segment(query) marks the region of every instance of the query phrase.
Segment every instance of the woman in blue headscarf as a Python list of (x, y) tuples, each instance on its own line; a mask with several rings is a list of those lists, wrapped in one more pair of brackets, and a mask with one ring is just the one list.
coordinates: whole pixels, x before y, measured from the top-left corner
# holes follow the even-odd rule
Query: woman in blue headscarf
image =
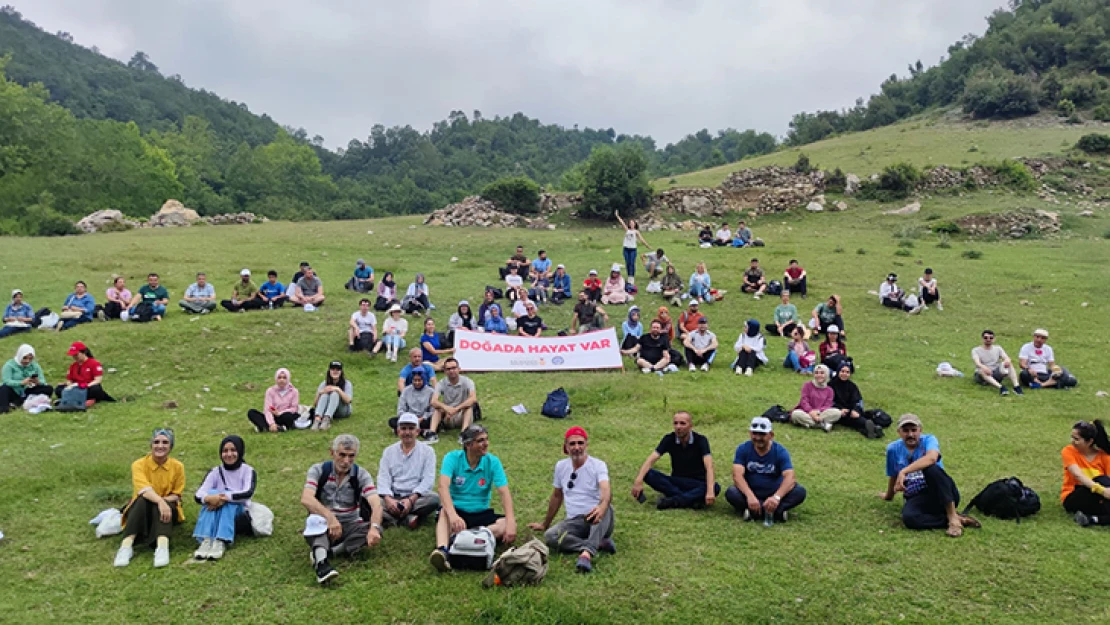
[(508, 326), (505, 319), (502, 315), (501, 306), (498, 304), (492, 304), (489, 308), (489, 315), (484, 325), (485, 332), (503, 334), (508, 334)]
[(635, 347), (638, 343), (638, 339), (642, 336), (644, 327), (640, 319), (640, 308), (637, 306), (632, 306), (628, 311), (627, 319), (622, 324), (623, 336), (621, 350), (629, 350)]

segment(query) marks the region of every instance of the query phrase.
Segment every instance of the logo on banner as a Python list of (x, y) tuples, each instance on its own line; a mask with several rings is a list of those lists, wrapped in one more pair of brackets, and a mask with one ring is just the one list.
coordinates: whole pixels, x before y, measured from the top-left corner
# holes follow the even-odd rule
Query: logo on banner
[(556, 357), (552, 359), (552, 364), (557, 365), (561, 365), (565, 362), (563, 358), (558, 356), (556, 356)]

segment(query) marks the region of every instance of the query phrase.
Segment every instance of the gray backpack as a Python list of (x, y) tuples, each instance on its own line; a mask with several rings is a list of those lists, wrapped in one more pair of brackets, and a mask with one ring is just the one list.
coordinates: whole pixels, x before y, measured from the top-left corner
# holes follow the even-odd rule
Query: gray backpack
[(63, 412), (86, 411), (87, 390), (75, 386), (63, 389), (61, 397), (58, 404), (55, 409)]
[(496, 585), (502, 586), (533, 585), (539, 584), (545, 577), (548, 567), (549, 550), (545, 544), (534, 538), (522, 546), (509, 549), (502, 554), (493, 565), (492, 569), (483, 581), (483, 586), (488, 587)]

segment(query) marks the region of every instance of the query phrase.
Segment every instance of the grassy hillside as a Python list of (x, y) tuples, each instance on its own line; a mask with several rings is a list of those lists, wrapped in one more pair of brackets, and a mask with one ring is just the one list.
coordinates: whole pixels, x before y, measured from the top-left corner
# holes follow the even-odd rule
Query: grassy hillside
[(895, 162), (905, 161), (921, 166), (944, 164), (957, 167), (984, 161), (1063, 154), (1071, 149), (1079, 137), (1090, 132), (1106, 132), (1110, 124), (1091, 122), (1080, 125), (1066, 124), (1054, 117), (1033, 118), (1014, 122), (972, 122), (948, 120), (938, 114), (927, 118), (916, 118), (890, 126), (858, 133), (850, 133), (797, 148), (793, 148), (723, 166), (654, 181), (657, 190), (680, 187), (717, 186), (733, 171), (771, 165), (793, 165), (801, 152), (807, 154), (814, 165), (829, 170), (839, 167), (844, 171), (862, 176), (870, 175)]
[[(685, 623), (695, 605), (704, 623), (767, 622), (1106, 622), (1110, 617), (1098, 584), (1076, 583), (1076, 565), (1110, 559), (1103, 531), (1078, 528), (1059, 508), (1060, 456), (1072, 422), (1106, 415), (1105, 349), (1086, 332), (1103, 324), (1110, 301), (1110, 241), (1100, 238), (1106, 219), (1076, 220), (1065, 238), (1022, 242), (955, 242), (947, 249), (909, 227), (926, 225), (925, 217), (885, 217), (876, 205), (856, 205), (847, 213), (769, 217), (753, 224), (769, 246), (757, 253), (774, 275), (796, 256), (810, 270), (812, 296), (797, 303), (803, 314), (831, 291), (842, 295), (857, 381), (868, 404), (892, 413), (917, 412), (940, 440), (946, 464), (967, 500), (992, 479), (1014, 474), (1040, 492), (1045, 510), (1020, 524), (993, 520), (959, 540), (901, 529), (898, 503), (882, 502), (884, 444), (838, 428), (830, 434), (777, 425), (777, 440), (788, 447), (809, 498), (789, 523), (769, 529), (739, 521), (722, 497), (709, 511), (658, 511), (629, 499), (630, 484), (642, 460), (667, 430), (674, 410), (692, 411), (696, 428), (710, 437), (718, 480), (727, 487), (733, 448), (747, 439), (746, 422), (772, 404), (795, 405), (803, 378), (779, 368), (786, 346), (775, 338), (769, 344), (770, 365), (748, 380), (726, 370), (730, 347), (747, 317), (769, 321), (776, 301), (738, 296), (739, 273), (750, 252), (697, 248), (683, 232), (645, 233), (651, 246), (663, 246), (685, 276), (704, 259), (716, 285), (731, 292), (706, 312), (725, 349), (710, 374), (682, 372), (660, 379), (638, 373), (476, 374), (494, 452), (506, 465), (521, 527), (542, 518), (565, 426), (581, 424), (591, 432), (591, 452), (609, 463), (615, 499), (618, 555), (601, 557), (592, 576), (575, 575), (572, 556), (553, 556), (548, 577), (539, 588), (481, 591), (477, 574), (435, 575), (425, 560), (434, 543), (431, 527), (387, 531), (382, 547), (361, 562), (343, 563), (334, 588), (315, 588), (301, 531), (305, 514), (298, 503), (305, 468), (325, 457), (329, 436), (347, 431), (363, 439), (359, 463), (375, 472), (381, 450), (393, 440), (385, 424), (394, 411), (396, 365), (346, 353), (344, 327), (357, 298), (338, 289), (359, 256), (406, 284), (418, 270), (427, 273), (440, 328), (460, 298), (474, 302), (514, 245), (545, 249), (579, 281), (587, 270), (620, 261), (620, 231), (580, 227), (547, 231), (425, 229), (412, 218), (336, 223), (291, 223), (133, 232), (63, 239), (47, 250), (44, 240), (6, 239), (1, 289), (21, 288), (35, 307), (59, 305), (75, 279), (85, 279), (100, 298), (111, 273), (124, 274), (134, 289), (149, 270), (159, 271), (176, 299), (198, 270), (205, 270), (223, 297), (241, 268), (278, 269), (285, 281), (301, 259), (313, 262), (322, 275), (330, 300), (316, 315), (296, 310), (191, 317), (175, 310), (159, 324), (94, 323), (63, 334), (36, 332), (31, 337), (51, 383), (64, 375), (67, 343), (80, 338), (111, 369), (105, 388), (129, 402), (98, 406), (87, 414), (7, 415), (0, 452), (0, 583), (7, 611), (33, 622), (195, 621), (304, 622), (338, 609), (370, 622)], [(112, 569), (117, 539), (96, 540), (87, 520), (105, 507), (122, 505), (130, 492), (128, 464), (145, 452), (154, 426), (173, 426), (190, 493), (213, 465), (221, 436), (249, 431), (244, 411), (259, 404), (277, 366), (288, 366), (300, 391), (310, 396), (330, 359), (344, 360), (355, 391), (354, 416), (327, 433), (246, 434), (246, 458), (261, 474), (256, 498), (277, 513), (273, 538), (239, 540), (220, 563), (188, 565), (197, 506), (187, 503), (188, 523), (175, 533), (170, 568), (152, 570), (150, 551), (140, 549), (129, 569)], [(937, 379), (932, 371), (944, 359), (970, 374), (968, 353), (988, 326), (1011, 355), (1040, 326), (1049, 328), (1058, 359), (1081, 378), (1079, 389), (1003, 398), (964, 379)], [(881, 308), (869, 293), (893, 269), (910, 284), (925, 265), (936, 269), (946, 308), (911, 317)], [(927, 201), (922, 215), (952, 216), (1037, 202), (1004, 193)], [(567, 423), (538, 415), (544, 395), (560, 385), (569, 390), (574, 413)], [(566, 306), (540, 310), (552, 329), (567, 326), (571, 310)], [(645, 293), (636, 302), (650, 312), (662, 303)], [(449, 434), (435, 447), (439, 456), (456, 447)], [(0, 341), (6, 360), (22, 339)], [(533, 412), (519, 417), (508, 409), (519, 402)], [(609, 310), (615, 324), (625, 316), (625, 306)], [(970, 248), (983, 253), (978, 261), (962, 256)]]

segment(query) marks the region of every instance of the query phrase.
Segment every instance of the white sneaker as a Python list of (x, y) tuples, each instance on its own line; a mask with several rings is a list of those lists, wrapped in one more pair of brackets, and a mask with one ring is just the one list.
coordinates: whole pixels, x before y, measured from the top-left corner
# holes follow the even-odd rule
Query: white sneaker
[(676, 372), (678, 371), (678, 367), (674, 364), (670, 364), (663, 370), (666, 372), (671, 373)]
[(153, 568), (161, 568), (169, 565), (170, 561), (170, 555), (168, 547), (160, 547), (155, 550)]
[(690, 364), (689, 367), (688, 366), (690, 372), (694, 372), (698, 369), (697, 368), (694, 364)]
[(120, 547), (115, 557), (113, 565), (115, 567), (127, 567), (133, 555), (133, 551), (132, 547)]
[(748, 377), (752, 377), (753, 373), (753, 369), (751, 368), (747, 368), (744, 372), (744, 374)]
[(941, 302), (939, 300), (936, 304), (936, 307), (938, 311), (943, 311), (943, 306)]
[(833, 423), (825, 421), (826, 422), (822, 422), (820, 427), (827, 433), (831, 432), (833, 428)]
[(710, 371), (709, 370), (709, 366), (708, 363), (706, 363), (701, 366), (701, 371), (706, 372)]
[(221, 540), (217, 539), (212, 541), (212, 544), (207, 557), (212, 560), (219, 560), (224, 555), (226, 547), (226, 543)]
[(651, 372), (651, 370), (650, 368), (644, 367), (645, 368), (641, 368), (642, 373), (647, 374)]
[(761, 296), (759, 293), (755, 293), (757, 294), (754, 294), (753, 299), (758, 300), (762, 299), (761, 298)]
[(736, 367), (735, 372), (737, 376), (739, 376), (743, 374), (744, 372), (740, 367)]
[(198, 560), (204, 560), (209, 558), (211, 552), (213, 540), (209, 538), (203, 539), (198, 548), (194, 553), (194, 558)]

